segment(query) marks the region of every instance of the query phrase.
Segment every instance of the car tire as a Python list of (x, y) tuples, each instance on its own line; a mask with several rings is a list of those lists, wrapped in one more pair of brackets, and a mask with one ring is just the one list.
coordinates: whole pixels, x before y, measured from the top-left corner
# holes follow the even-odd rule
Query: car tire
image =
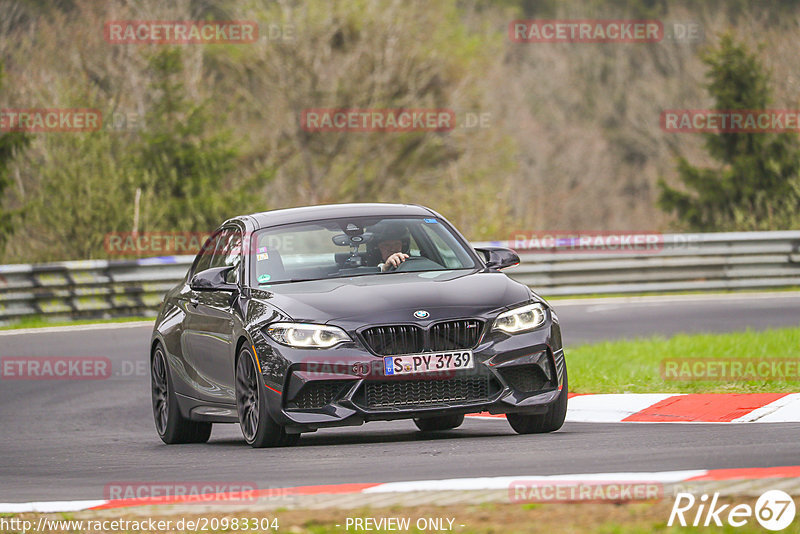
[(415, 418), (414, 422), (418, 429), (425, 432), (436, 431), (441, 431), (453, 429), (461, 425), (464, 420), (464, 414), (456, 414), (454, 415), (449, 415), (420, 418)]
[(513, 430), (519, 434), (547, 433), (559, 430), (563, 425), (567, 413), (568, 383), (566, 365), (564, 371), (564, 381), (560, 396), (548, 409), (547, 413), (530, 415), (511, 413), (507, 414), (507, 419)]
[(164, 349), (159, 342), (154, 350), (151, 362), (151, 392), (154, 418), (156, 429), (162, 441), (167, 444), (204, 443), (208, 441), (212, 430), (212, 423), (193, 421), (184, 417), (180, 412)]
[(269, 415), (265, 385), (254, 356), (249, 347), (243, 347), (239, 355), (237, 363), (235, 391), (237, 408), (241, 429), (245, 440), (251, 447), (256, 448), (291, 446), (296, 444), (299, 439), (299, 433), (290, 434)]

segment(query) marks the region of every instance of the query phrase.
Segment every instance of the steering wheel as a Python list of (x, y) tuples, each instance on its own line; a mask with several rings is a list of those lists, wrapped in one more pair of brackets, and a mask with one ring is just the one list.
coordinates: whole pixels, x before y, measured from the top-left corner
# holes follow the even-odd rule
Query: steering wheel
[(428, 259), (420, 256), (409, 256), (398, 267), (390, 266), (388, 270), (396, 272), (401, 272), (405, 271), (404, 266), (408, 263), (412, 261), (416, 261)]

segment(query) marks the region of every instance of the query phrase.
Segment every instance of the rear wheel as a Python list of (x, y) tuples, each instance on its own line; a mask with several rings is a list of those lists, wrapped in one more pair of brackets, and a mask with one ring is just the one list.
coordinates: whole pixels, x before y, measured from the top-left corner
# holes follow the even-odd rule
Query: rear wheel
[(454, 415), (449, 415), (420, 418), (415, 418), (414, 422), (420, 431), (440, 431), (453, 429), (461, 425), (464, 420), (464, 414), (456, 414)]
[(530, 415), (509, 413), (507, 419), (513, 430), (520, 434), (545, 433), (556, 431), (562, 427), (566, 416), (567, 408), (568, 387), (567, 372), (566, 367), (564, 369), (564, 381), (560, 396), (556, 402), (551, 405), (546, 413)]
[(178, 405), (163, 348), (159, 343), (154, 352), (151, 365), (151, 383), (152, 403), (156, 429), (163, 442), (167, 444), (194, 443), (204, 443), (209, 439), (212, 428), (212, 423), (192, 421), (182, 416)]
[(244, 347), (239, 355), (236, 376), (236, 394), (237, 410), (241, 428), (245, 441), (254, 448), (259, 448), (281, 446), (290, 446), (296, 444), (299, 439), (299, 434), (288, 434), (283, 427), (276, 423), (269, 414), (263, 378), (258, 369), (254, 356), (248, 348)]

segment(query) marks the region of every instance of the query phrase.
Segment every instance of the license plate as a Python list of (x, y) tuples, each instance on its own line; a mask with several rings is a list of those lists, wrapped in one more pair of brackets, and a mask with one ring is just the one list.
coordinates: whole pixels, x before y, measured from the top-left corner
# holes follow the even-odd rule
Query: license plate
[(464, 350), (445, 352), (384, 357), (385, 375), (390, 376), (468, 369), (474, 368), (474, 361), (472, 351)]

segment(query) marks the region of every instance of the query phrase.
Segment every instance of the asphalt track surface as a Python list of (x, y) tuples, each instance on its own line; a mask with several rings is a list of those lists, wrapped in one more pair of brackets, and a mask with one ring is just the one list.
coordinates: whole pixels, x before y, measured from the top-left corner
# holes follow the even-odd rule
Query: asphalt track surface
[[(504, 420), (468, 420), (457, 430), (424, 436), (408, 421), (370, 423), (364, 426), (324, 430), (303, 436), (295, 448), (254, 450), (245, 445), (237, 425), (215, 425), (209, 444), (164, 446), (156, 436), (151, 415), (147, 359), (150, 326), (117, 324), (98, 328), (74, 328), (0, 335), (0, 356), (105, 356), (113, 361), (114, 376), (106, 380), (72, 381), (0, 380), (0, 502), (88, 499), (103, 499), (105, 486), (128, 482), (249, 482), (264, 488), (356, 482), (379, 482), (462, 477), (780, 466), (797, 464), (800, 458), (799, 423), (731, 424), (623, 424), (567, 423), (559, 433), (518, 437)], [(800, 325), (800, 294), (778, 293), (772, 295), (684, 297), (622, 301), (556, 302), (569, 359), (569, 346), (587, 341), (683, 332), (718, 332)]]

